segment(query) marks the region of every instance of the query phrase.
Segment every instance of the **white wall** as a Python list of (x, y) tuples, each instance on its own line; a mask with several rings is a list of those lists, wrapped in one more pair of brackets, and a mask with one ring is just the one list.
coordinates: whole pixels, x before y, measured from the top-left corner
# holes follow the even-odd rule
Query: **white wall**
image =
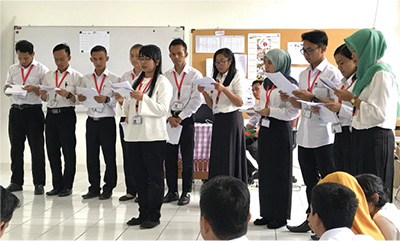
[[(374, 26), (377, 0), (288, 0), (240, 1), (187, 1), (42, 1), (0, 1), (1, 21), (1, 42), (0, 79), (2, 87), (5, 80), (8, 67), (12, 64), (13, 52), (13, 25), (50, 26), (88, 26), (92, 25), (101, 26), (185, 26), (185, 38), (191, 52), (191, 29), (203, 29), (226, 28), (232, 29), (289, 28), (370, 28)], [(399, 29), (400, 11), (399, 0), (380, 0), (375, 27), (385, 34), (388, 45), (386, 60), (391, 64), (398, 76), (400, 76), (398, 55), (400, 57), (399, 44), (400, 27)], [(8, 98), (1, 94), (0, 117), (0, 164), (9, 163), (9, 145), (7, 129), (9, 102)], [(78, 137), (78, 163), (85, 164), (84, 115), (78, 117), (77, 133)], [(328, 46), (334, 48), (337, 46)]]

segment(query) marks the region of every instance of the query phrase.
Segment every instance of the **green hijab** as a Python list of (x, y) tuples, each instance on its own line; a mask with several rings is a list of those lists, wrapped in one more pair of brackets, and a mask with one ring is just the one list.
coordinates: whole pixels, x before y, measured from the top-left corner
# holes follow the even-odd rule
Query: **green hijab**
[(356, 32), (349, 37), (343, 39), (350, 50), (350, 46), (357, 53), (360, 58), (357, 65), (357, 73), (356, 71), (357, 80), (352, 91), (353, 95), (359, 96), (365, 87), (369, 85), (372, 79), (376, 72), (381, 71), (386, 71), (390, 73), (394, 76), (391, 67), (387, 64), (383, 62), (376, 62), (383, 57), (387, 46), (385, 39), (383, 35), (380, 31), (371, 29), (361, 29)]
[(265, 56), (266, 57), (270, 60), (273, 65), (275, 69), (275, 72), (280, 72), (285, 76), (289, 76), (291, 72), (291, 59), (289, 54), (286, 50), (278, 49), (273, 49), (269, 51), (268, 51)]

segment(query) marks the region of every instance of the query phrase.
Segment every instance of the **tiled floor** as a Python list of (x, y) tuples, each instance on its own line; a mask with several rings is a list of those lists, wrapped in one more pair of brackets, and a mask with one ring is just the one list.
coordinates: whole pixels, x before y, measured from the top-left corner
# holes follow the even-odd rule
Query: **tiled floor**
[[(177, 206), (176, 202), (163, 205), (162, 210), (161, 224), (152, 230), (142, 230), (137, 227), (127, 227), (126, 222), (131, 218), (137, 216), (138, 204), (132, 201), (119, 202), (117, 198), (125, 193), (122, 170), (119, 166), (119, 182), (111, 199), (102, 201), (97, 199), (84, 200), (80, 197), (87, 192), (88, 183), (85, 168), (78, 168), (73, 195), (68, 197), (49, 197), (45, 195), (35, 196), (33, 192), (32, 180), (28, 162), (25, 168), (26, 182), (25, 180), (24, 191), (15, 193), (21, 200), (22, 206), (16, 210), (8, 228), (2, 240), (202, 240), (199, 230), (199, 192), (202, 184), (201, 180), (196, 180), (192, 194), (192, 202), (186, 206)], [(269, 230), (264, 226), (254, 226), (252, 222), (259, 217), (258, 188), (253, 185), (249, 187), (251, 194), (251, 209), (252, 217), (247, 235), (250, 240), (310, 240), (310, 233), (302, 234), (291, 233), (285, 228), (274, 230)], [(299, 224), (305, 220), (306, 199), (305, 194), (305, 186), (293, 188), (292, 217), (288, 224)], [(6, 166), (2, 165), (0, 172), (1, 185), (5, 186), (9, 185), (10, 171)], [(46, 192), (51, 189), (51, 175), (47, 165), (47, 179)], [(294, 173), (300, 183), (302, 182), (299, 168), (295, 161)]]

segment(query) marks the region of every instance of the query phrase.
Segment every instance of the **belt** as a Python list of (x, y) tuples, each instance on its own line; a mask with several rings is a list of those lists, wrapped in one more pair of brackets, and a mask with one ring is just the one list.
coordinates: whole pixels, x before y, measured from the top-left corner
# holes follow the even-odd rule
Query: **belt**
[(99, 121), (110, 118), (114, 118), (112, 117), (91, 117), (89, 116), (90, 119), (94, 121)]
[(12, 104), (11, 107), (14, 108), (22, 110), (24, 109), (31, 108), (41, 108), (42, 106), (42, 104), (32, 104), (34, 105), (28, 104), (24, 104), (20, 105), (16, 104)]
[(62, 108), (47, 108), (47, 112), (53, 114), (59, 114), (65, 112), (73, 111), (76, 108), (74, 107), (64, 107)]

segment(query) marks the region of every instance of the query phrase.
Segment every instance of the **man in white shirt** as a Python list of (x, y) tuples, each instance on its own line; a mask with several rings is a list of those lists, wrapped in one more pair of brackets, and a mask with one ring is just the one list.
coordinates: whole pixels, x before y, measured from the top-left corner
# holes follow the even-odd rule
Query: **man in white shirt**
[[(47, 103), (47, 111), (45, 123), (46, 145), (47, 153), (52, 173), (52, 179), (53, 189), (45, 194), (49, 196), (57, 195), (63, 197), (71, 195), (76, 169), (76, 137), (75, 133), (76, 127), (76, 115), (75, 111), (76, 93), (76, 86), (81, 80), (82, 74), (71, 68), (69, 62), (71, 58), (70, 53), (70, 49), (68, 45), (62, 43), (55, 46), (53, 50), (54, 61), (57, 66), (57, 70), (48, 72), (43, 79), (43, 85), (49, 87), (60, 88), (54, 92), (49, 93), (45, 90), (40, 90), (41, 99)], [(62, 171), (61, 148), (64, 155), (64, 174)]]
[[(192, 81), (196, 79), (202, 78), (202, 74), (197, 70), (188, 65), (185, 60), (188, 55), (186, 43), (181, 39), (175, 39), (169, 44), (170, 58), (174, 64), (174, 68), (167, 71), (165, 75), (170, 81), (173, 88), (173, 96), (170, 107), (170, 112), (168, 116), (168, 123), (171, 127), (173, 131), (179, 131), (178, 128), (182, 128), (178, 144), (167, 143), (165, 153), (165, 162), (166, 176), (168, 188), (168, 192), (162, 201), (167, 203), (178, 200), (178, 205), (187, 205), (190, 201), (190, 193), (192, 189), (193, 173), (194, 132), (195, 134), (194, 118), (193, 114), (198, 110), (202, 102), (201, 93), (197, 91), (197, 87)], [(182, 195), (179, 197), (177, 186), (178, 178), (178, 150), (180, 146), (182, 158)]]
[(33, 44), (25, 40), (21, 40), (16, 43), (15, 49), (17, 53), (19, 62), (9, 67), (4, 91), (10, 88), (17, 88), (21, 86), (23, 90), (27, 90), (24, 94), (20, 95), (16, 93), (7, 95), (11, 97), (11, 107), (9, 115), (9, 136), (11, 147), (11, 172), (12, 170), (11, 182), (7, 189), (9, 192), (21, 191), (24, 183), (24, 143), (27, 138), (32, 157), (32, 166), (33, 182), (35, 186), (35, 195), (41, 195), (44, 193), (45, 177), (45, 167), (44, 138), (43, 134), (44, 128), (44, 117), (42, 109), (42, 102), (39, 96), (39, 89), (38, 85), (42, 83), (42, 79), (48, 71), (48, 68), (34, 59), (35, 52)]
[[(116, 159), (116, 152), (115, 148), (116, 142), (116, 133), (115, 112), (116, 100), (113, 95), (111, 87), (111, 83), (116, 83), (120, 82), (120, 78), (109, 71), (106, 67), (106, 63), (108, 60), (107, 51), (103, 46), (97, 45), (91, 49), (91, 61), (94, 65), (95, 69), (92, 73), (84, 75), (81, 82), (80, 87), (95, 88), (98, 94), (94, 99), (96, 102), (101, 104), (101, 107), (89, 108), (87, 112), (88, 116), (86, 124), (87, 168), (90, 186), (87, 194), (81, 196), (84, 200), (97, 197), (101, 200), (109, 199), (112, 194), (112, 190), (115, 188), (117, 180)], [(100, 174), (100, 161), (99, 157), (100, 151), (101, 146), (106, 166), (104, 177), (105, 185), (102, 187), (103, 191), (100, 195), (100, 183), (101, 179)], [(82, 102), (86, 100), (86, 96), (79, 94), (77, 99)]]
[(336, 183), (322, 183), (315, 186), (312, 191), (312, 197), (310, 205), (311, 211), (308, 217), (308, 223), (311, 228), (320, 238), (320, 240), (374, 240), (370, 235), (355, 235), (351, 230), (353, 222), (358, 205), (358, 201), (354, 192), (344, 185)]

